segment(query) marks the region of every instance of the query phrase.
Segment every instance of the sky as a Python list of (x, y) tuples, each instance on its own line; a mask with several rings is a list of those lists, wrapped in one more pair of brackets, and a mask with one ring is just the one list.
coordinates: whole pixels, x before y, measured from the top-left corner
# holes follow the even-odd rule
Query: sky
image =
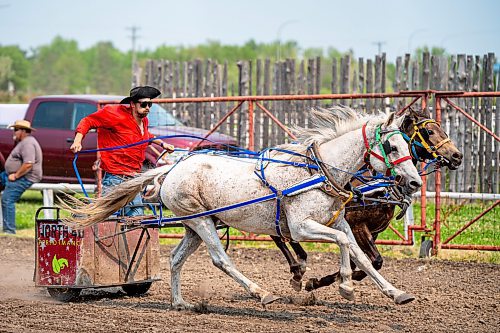
[(252, 39), (259, 43), (283, 42), (293, 40), (302, 48), (317, 47), (326, 49), (331, 46), (343, 52), (353, 49), (355, 57), (373, 58), (380, 49), (387, 54), (388, 61), (395, 61), (396, 57), (425, 45), (443, 47), (449, 54), (462, 54), (483, 55), (490, 52), (500, 55), (500, 0), (349, 0), (248, 0), (244, 1), (232, 0), (134, 0), (0, 0), (0, 45), (17, 45), (26, 51), (49, 43), (57, 36), (78, 41), (79, 49), (85, 49), (100, 41), (109, 41), (123, 52), (132, 49), (131, 27), (137, 27), (137, 46), (138, 50), (153, 49), (161, 45), (191, 46), (214, 40), (224, 44), (241, 45)]

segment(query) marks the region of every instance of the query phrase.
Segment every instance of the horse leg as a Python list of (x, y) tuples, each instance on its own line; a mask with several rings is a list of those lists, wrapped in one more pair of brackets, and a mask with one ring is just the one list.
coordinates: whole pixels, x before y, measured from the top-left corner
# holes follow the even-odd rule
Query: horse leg
[[(362, 224), (360, 229), (357, 230), (353, 230), (354, 236), (355, 239), (361, 249), (367, 255), (371, 262), (373, 267), (378, 271), (382, 267), (383, 259), (375, 244), (375, 240), (377, 237), (374, 238), (368, 229), (367, 224)], [(367, 276), (365, 272), (361, 270), (357, 270), (352, 272), (352, 279), (357, 281), (361, 281)], [(361, 229), (362, 231), (356, 232)]]
[(263, 289), (245, 276), (239, 271), (237, 269), (229, 257), (226, 253), (217, 233), (215, 226), (212, 220), (208, 218), (196, 218), (198, 219), (188, 220), (183, 223), (192, 228), (205, 243), (208, 251), (212, 259), (213, 264), (235, 280), (252, 296), (257, 298), (261, 301), (262, 305), (266, 305), (275, 301), (280, 298), (273, 295), (269, 292)]
[[(327, 241), (336, 243), (339, 247), (340, 251), (340, 272), (341, 282), (339, 286), (339, 293), (345, 298), (349, 300), (354, 300), (354, 291), (351, 277), (352, 271), (349, 264), (349, 240), (344, 232), (328, 227), (308, 218), (299, 223), (294, 223), (289, 217), (289, 226), (292, 238), (297, 241), (313, 240), (316, 241)], [(287, 212), (287, 216), (291, 217), (293, 214)]]
[[(297, 291), (300, 291), (302, 287), (302, 277), (305, 272), (305, 261), (301, 261), (296, 260), (288, 248), (285, 242), (282, 241), (280, 237), (276, 236), (271, 236), (271, 237), (277, 246), (285, 257), (289, 265), (290, 271), (293, 275), (292, 279), (290, 281), (292, 288)], [(298, 254), (296, 249), (297, 245), (303, 253), (305, 253), (300, 244), (295, 242), (291, 242), (292, 247), (297, 254)], [(300, 255), (298, 255), (299, 260), (301, 260)]]
[(307, 265), (307, 254), (300, 244), (300, 243), (291, 240), (290, 244), (292, 248), (297, 256), (298, 262), (297, 266), (294, 267), (294, 277), (290, 282), (294, 287), (294, 283), (291, 281), (300, 282), (300, 283), (297, 288), (293, 288), (297, 291), (301, 291), (302, 281), (303, 275), (305, 274)]
[[(355, 239), (358, 245), (362, 250), (366, 254), (370, 260), (373, 267), (377, 270), (381, 269), (381, 264), (383, 260), (375, 244), (375, 240), (372, 235), (366, 223), (362, 223), (355, 226), (352, 230)], [(360, 281), (368, 275), (364, 271), (360, 270), (354, 270), (353, 273), (353, 280)]]
[(368, 275), (372, 279), (383, 294), (393, 299), (396, 304), (404, 304), (413, 301), (415, 297), (396, 288), (386, 280), (383, 277), (372, 265), (365, 253), (360, 249), (346, 220), (343, 218), (336, 223), (334, 227), (345, 232), (350, 241), (350, 255), (355, 264)]
[(300, 268), (300, 272), (303, 274), (301, 275), (305, 274), (306, 270), (307, 254), (300, 244), (300, 243), (291, 240), (290, 244), (292, 248), (296, 254), (297, 255)]
[(383, 258), (375, 244), (375, 242), (378, 236), (378, 233), (374, 233), (372, 234), (373, 244), (373, 253), (372, 264), (376, 270), (380, 270), (382, 268), (383, 262)]
[[(352, 232), (357, 243), (362, 250), (369, 258), (373, 266), (376, 270), (380, 269), (382, 262), (382, 258), (376, 247), (370, 231), (365, 223), (363, 223), (352, 226)], [(307, 281), (305, 288), (308, 291), (310, 291), (333, 284), (338, 278), (340, 273), (337, 270), (337, 272), (319, 279), (317, 278), (312, 278)], [(352, 279), (356, 281), (360, 281), (366, 277), (367, 275), (363, 270), (354, 270), (356, 268), (356, 264), (351, 260), (351, 267), (353, 270)]]
[(171, 302), (172, 308), (180, 310), (193, 308), (193, 305), (188, 303), (183, 300), (181, 292), (180, 273), (183, 265), (188, 257), (198, 248), (202, 241), (200, 237), (190, 228), (186, 226), (185, 231), (185, 235), (177, 246), (173, 250), (170, 257), (171, 281)]

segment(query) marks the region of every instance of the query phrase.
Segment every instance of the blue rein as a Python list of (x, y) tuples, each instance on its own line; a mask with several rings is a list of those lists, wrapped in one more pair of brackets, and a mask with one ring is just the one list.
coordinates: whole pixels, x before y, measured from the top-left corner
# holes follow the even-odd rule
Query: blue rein
[[(158, 218), (145, 220), (141, 221), (141, 225), (158, 225), (160, 228), (166, 224), (185, 220), (213, 215), (222, 212), (239, 208), (258, 203), (276, 199), (277, 202), (275, 222), (275, 228), (277, 235), (283, 238), (279, 222), (281, 215), (281, 200), (285, 197), (292, 196), (314, 188), (318, 188), (322, 184), (328, 181), (324, 175), (317, 174), (301, 182), (283, 190), (275, 189), (266, 179), (264, 169), (265, 169), (264, 162), (278, 163), (298, 167), (319, 170), (319, 160), (297, 152), (279, 148), (267, 148), (260, 152), (256, 152), (227, 144), (222, 144), (233, 151), (222, 151), (210, 149), (204, 149), (190, 152), (177, 161), (172, 167), (170, 171), (180, 162), (191, 156), (198, 154), (206, 154), (211, 153), (215, 155), (232, 156), (239, 158), (257, 159), (257, 171), (253, 172), (272, 193), (265, 196), (187, 216), (179, 216), (166, 218), (162, 217), (163, 211), (160, 206)], [(78, 180), (82, 188), (83, 193), (88, 197), (88, 195), (84, 187), (76, 164), (79, 154), (92, 153), (100, 151), (109, 151), (127, 148), (150, 142), (157, 139), (180, 138), (193, 138), (211, 142), (220, 146), (221, 144), (208, 139), (190, 135), (175, 135), (171, 136), (161, 136), (131, 144), (114, 147), (85, 150), (76, 153), (73, 162), (73, 167)], [(276, 151), (294, 156), (303, 157), (306, 161), (310, 160), (314, 163), (307, 163), (295, 162), (266, 157), (264, 156), (271, 151)], [(394, 178), (381, 175), (376, 176), (370, 176), (371, 179), (381, 179), (387, 182), (381, 183), (378, 187), (387, 187)], [(365, 171), (363, 170), (350, 174), (364, 183), (368, 182), (365, 176), (360, 175)], [(329, 165), (330, 167), (343, 172), (345, 171)], [(311, 146), (306, 149), (311, 149)]]

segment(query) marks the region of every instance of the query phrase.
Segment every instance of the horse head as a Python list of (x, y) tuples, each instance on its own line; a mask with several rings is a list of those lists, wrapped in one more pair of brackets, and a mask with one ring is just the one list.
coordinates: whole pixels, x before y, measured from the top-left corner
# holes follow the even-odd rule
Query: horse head
[(385, 122), (375, 127), (371, 141), (364, 132), (367, 153), (364, 158), (372, 167), (375, 171), (383, 173), (391, 172), (392, 176), (405, 179), (406, 185), (411, 193), (415, 192), (423, 184), (420, 176), (412, 161), (408, 145), (399, 129), (404, 120), (404, 117), (395, 117), (395, 113), (391, 113)]
[(424, 112), (418, 112), (411, 109), (409, 114), (405, 116), (401, 129), (410, 139), (411, 152), (413, 158), (419, 161), (432, 160), (436, 160), (439, 164), (447, 167), (452, 170), (457, 169), (462, 162), (463, 155), (449, 138), (447, 134), (435, 120), (431, 119), (429, 114)]

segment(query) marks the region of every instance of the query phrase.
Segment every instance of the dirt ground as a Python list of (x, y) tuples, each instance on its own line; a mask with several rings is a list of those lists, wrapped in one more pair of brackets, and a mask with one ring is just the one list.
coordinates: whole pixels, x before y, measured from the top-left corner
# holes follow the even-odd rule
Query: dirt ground
[[(287, 264), (277, 250), (230, 248), (229, 253), (239, 269), (250, 278), (282, 299), (264, 308), (231, 279), (213, 266), (203, 245), (188, 261), (183, 271), (183, 291), (186, 300), (199, 305), (198, 311), (178, 311), (170, 309), (170, 296), (168, 262), (170, 247), (163, 245), (161, 263), (163, 281), (154, 283), (147, 295), (139, 297), (128, 297), (118, 288), (85, 291), (76, 302), (64, 303), (53, 300), (45, 289), (35, 288), (33, 283), (34, 251), (33, 239), (0, 236), (0, 332), (299, 332), (498, 332), (500, 325), (500, 287), (499, 280), (500, 266), (491, 264), (463, 263), (433, 260), (386, 260), (381, 273), (396, 286), (416, 296), (416, 301), (405, 305), (396, 305), (378, 291), (371, 281), (356, 282), (356, 300), (352, 302), (343, 299), (334, 286), (310, 293), (293, 291), (288, 283), (289, 277)], [(308, 277), (317, 277), (337, 269), (338, 255), (325, 253), (310, 253)]]

